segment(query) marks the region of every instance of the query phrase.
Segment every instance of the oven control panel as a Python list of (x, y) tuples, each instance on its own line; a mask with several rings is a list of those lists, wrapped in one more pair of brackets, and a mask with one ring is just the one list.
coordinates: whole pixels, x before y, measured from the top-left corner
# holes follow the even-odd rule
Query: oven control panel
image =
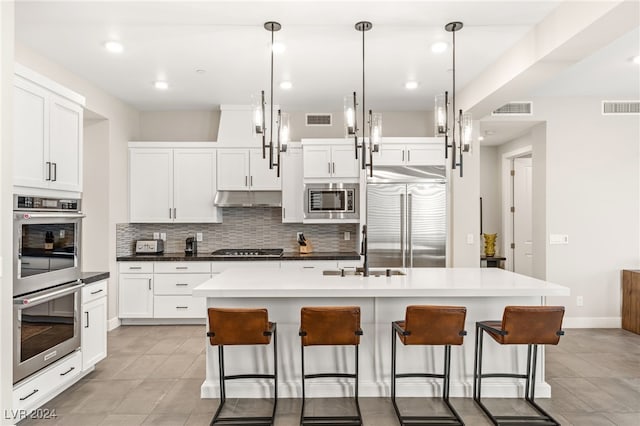
[(62, 199), (15, 195), (14, 200), (14, 210), (24, 210), (57, 211), (80, 211), (80, 199)]

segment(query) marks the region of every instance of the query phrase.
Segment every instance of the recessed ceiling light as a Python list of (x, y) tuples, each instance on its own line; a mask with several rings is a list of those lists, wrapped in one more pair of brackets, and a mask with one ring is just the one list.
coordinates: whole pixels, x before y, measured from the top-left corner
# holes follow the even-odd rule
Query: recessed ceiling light
[(292, 83), (289, 81), (284, 81), (280, 83), (280, 88), (287, 90), (291, 89), (292, 87)]
[(159, 90), (167, 90), (169, 86), (167, 81), (155, 81), (154, 83), (154, 87)]
[(640, 64), (640, 55), (633, 57), (632, 60), (635, 64)]
[(275, 54), (279, 54), (284, 52), (286, 50), (286, 46), (283, 43), (279, 42), (274, 42), (272, 48), (272, 49)]
[(104, 43), (104, 48), (113, 53), (121, 53), (123, 50), (123, 46), (120, 42), (116, 41), (108, 41)]
[(418, 86), (418, 82), (414, 81), (409, 81), (405, 83), (405, 88), (411, 90), (416, 89)]
[(442, 53), (446, 51), (449, 45), (445, 42), (439, 41), (441, 42), (436, 42), (431, 45), (431, 51), (434, 53)]

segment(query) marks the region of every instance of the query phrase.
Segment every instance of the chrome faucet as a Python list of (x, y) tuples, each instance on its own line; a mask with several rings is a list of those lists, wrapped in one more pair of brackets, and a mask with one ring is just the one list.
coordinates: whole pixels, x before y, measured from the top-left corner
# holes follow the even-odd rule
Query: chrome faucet
[(367, 225), (362, 225), (362, 232), (361, 251), (360, 256), (364, 256), (362, 270), (362, 277), (369, 277), (368, 251), (367, 230)]

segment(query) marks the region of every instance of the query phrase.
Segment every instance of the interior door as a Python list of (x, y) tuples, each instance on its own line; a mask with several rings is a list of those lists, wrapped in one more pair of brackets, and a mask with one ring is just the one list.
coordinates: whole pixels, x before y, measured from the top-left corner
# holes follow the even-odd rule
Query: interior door
[(427, 184), (413, 184), (407, 185), (407, 255), (409, 267), (446, 267), (446, 183), (429, 183)]
[(514, 226), (513, 233), (515, 246), (514, 251), (514, 272), (529, 276), (533, 275), (533, 252), (532, 229), (532, 158), (514, 158), (513, 195), (514, 199), (513, 226)]
[(406, 248), (405, 236), (406, 232), (406, 223), (404, 219), (406, 215), (406, 184), (368, 184), (367, 189), (367, 220), (368, 242), (368, 255), (369, 265), (373, 267), (406, 267), (403, 246)]

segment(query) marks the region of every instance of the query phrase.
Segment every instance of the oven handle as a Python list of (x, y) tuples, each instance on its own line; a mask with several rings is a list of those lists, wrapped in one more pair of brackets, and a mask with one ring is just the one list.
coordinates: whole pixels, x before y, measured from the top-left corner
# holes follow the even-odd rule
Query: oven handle
[(83, 213), (61, 212), (41, 212), (43, 213), (35, 212), (20, 212), (15, 214), (17, 219), (36, 219), (63, 218), (68, 218), (77, 219), (84, 218), (87, 216)]
[[(14, 299), (14, 305), (21, 305), (27, 307), (30, 305), (47, 302), (54, 299), (73, 293), (79, 290), (85, 283), (81, 283), (71, 287), (59, 290), (49, 293), (31, 298), (22, 298)], [(16, 306), (20, 309), (20, 306)]]

